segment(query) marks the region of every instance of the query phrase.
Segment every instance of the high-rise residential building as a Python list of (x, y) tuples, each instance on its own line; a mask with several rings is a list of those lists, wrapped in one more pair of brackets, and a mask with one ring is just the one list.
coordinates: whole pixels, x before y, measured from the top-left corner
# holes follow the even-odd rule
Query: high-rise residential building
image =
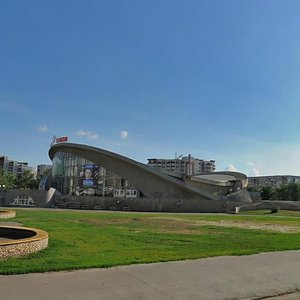
[(148, 165), (154, 167), (167, 171), (172, 172), (178, 173), (184, 175), (190, 176), (208, 173), (214, 172), (216, 168), (214, 160), (205, 161), (205, 160), (193, 157), (189, 155), (181, 158), (181, 156), (174, 159), (166, 159), (152, 158), (148, 159)]
[(6, 173), (10, 174), (21, 175), (23, 174), (25, 170), (29, 170), (31, 172), (35, 171), (33, 169), (33, 168), (28, 165), (28, 162), (20, 162), (8, 159), (8, 157), (6, 156), (0, 156), (0, 169), (1, 169)]

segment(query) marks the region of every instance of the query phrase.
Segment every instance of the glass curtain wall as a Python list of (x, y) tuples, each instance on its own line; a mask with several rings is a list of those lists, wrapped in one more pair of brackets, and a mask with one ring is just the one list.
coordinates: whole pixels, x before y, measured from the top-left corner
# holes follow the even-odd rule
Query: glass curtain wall
[(98, 165), (84, 158), (76, 156), (69, 153), (59, 152), (55, 154), (53, 159), (52, 174), (52, 186), (58, 190), (61, 194), (82, 196), (86, 195), (91, 196), (113, 196), (113, 192), (115, 188), (122, 188), (127, 186), (127, 181), (121, 178), (115, 174)]

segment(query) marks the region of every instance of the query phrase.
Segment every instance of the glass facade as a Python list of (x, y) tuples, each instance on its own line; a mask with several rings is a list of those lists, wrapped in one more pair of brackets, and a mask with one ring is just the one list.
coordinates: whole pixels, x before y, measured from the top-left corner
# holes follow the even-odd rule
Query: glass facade
[(127, 189), (127, 182), (126, 180), (111, 172), (99, 165), (97, 165), (87, 159), (73, 155), (73, 154), (61, 152), (57, 152), (53, 158), (52, 173), (52, 186), (58, 190), (61, 194), (66, 195), (89, 196), (101, 196), (105, 197), (114, 196), (116, 190)]

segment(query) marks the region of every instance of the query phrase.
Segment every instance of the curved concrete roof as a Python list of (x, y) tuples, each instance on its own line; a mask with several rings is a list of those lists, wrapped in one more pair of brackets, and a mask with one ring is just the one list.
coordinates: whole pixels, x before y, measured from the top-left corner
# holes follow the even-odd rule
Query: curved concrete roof
[(215, 172), (211, 173), (192, 176), (191, 179), (192, 181), (205, 182), (216, 185), (224, 186), (228, 186), (229, 185), (234, 181), (239, 181), (243, 184), (242, 185), (243, 188), (247, 187), (248, 183), (248, 181), (247, 176), (243, 174), (238, 172), (228, 171), (224, 171), (220, 172)]

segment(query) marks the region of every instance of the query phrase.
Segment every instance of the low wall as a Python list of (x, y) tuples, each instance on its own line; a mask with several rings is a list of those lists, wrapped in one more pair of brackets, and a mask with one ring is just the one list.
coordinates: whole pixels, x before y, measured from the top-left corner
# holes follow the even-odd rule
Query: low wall
[[(51, 199), (52, 201), (54, 195), (55, 189), (52, 188), (48, 191), (37, 190), (25, 189), (11, 189), (6, 191), (5, 195), (2, 195), (1, 204), (2, 207), (24, 207), (28, 206), (43, 207), (47, 207), (51, 206)], [(33, 201), (34, 205), (13, 205), (14, 201), (19, 197), (30, 197)]]
[(164, 200), (160, 199), (150, 199), (145, 197), (141, 198), (127, 198), (105, 197), (90, 197), (86, 196), (82, 197), (74, 196), (56, 196), (53, 202), (53, 207), (61, 208), (84, 209), (93, 209), (116, 210), (148, 211), (149, 212), (225, 212), (234, 210), (236, 206), (240, 206), (245, 205), (245, 202), (218, 200), (205, 200), (200, 198), (190, 199), (169, 198)]
[[(0, 226), (0, 237), (3, 237), (7, 239), (0, 240), (0, 259), (5, 259), (11, 257), (26, 255), (32, 253), (42, 250), (48, 246), (48, 233), (42, 230), (33, 228), (18, 227), (6, 226)], [(16, 237), (19, 235), (19, 238)]]
[(266, 200), (259, 203), (237, 207), (236, 208), (236, 213), (244, 211), (257, 210), (263, 210), (267, 209), (274, 210), (289, 210), (300, 211), (300, 201), (288, 201), (270, 200)]
[(16, 212), (14, 211), (4, 210), (0, 210), (0, 219), (5, 219), (14, 218), (16, 216)]

